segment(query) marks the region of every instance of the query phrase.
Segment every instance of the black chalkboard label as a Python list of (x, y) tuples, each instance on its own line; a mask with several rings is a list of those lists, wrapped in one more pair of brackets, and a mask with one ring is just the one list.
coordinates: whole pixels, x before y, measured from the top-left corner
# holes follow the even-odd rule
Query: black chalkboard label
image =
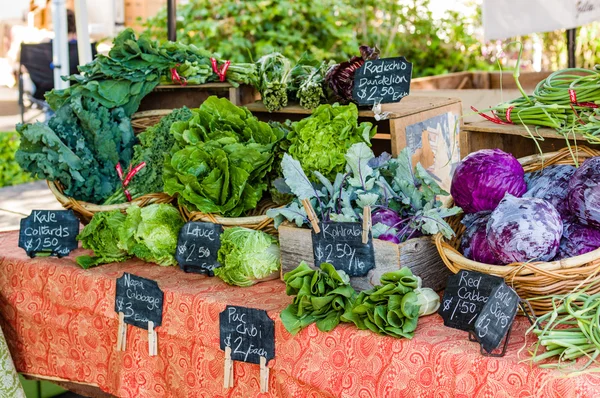
[(232, 352), (231, 356), (234, 361), (240, 361), (260, 364), (260, 357), (265, 357), (267, 361), (274, 358), (275, 352), (274, 329), (274, 321), (268, 317), (266, 311), (250, 308), (228, 305), (224, 311), (220, 313), (220, 348), (224, 351), (226, 347), (231, 347)]
[(38, 253), (46, 253), (60, 257), (67, 256), (70, 252), (78, 247), (78, 243), (76, 237), (79, 232), (79, 221), (72, 210), (33, 210), (29, 217), (20, 220), (20, 229), (18, 246), (24, 249), (29, 257), (33, 257)]
[(504, 337), (512, 327), (520, 301), (519, 297), (515, 291), (504, 283), (502, 283), (494, 289), (489, 299), (481, 311), (475, 323), (475, 335), (480, 344), (488, 353), (497, 348)]
[(176, 259), (181, 269), (186, 272), (199, 273), (206, 274), (210, 276), (214, 276), (213, 269), (220, 266), (217, 259), (218, 252), (220, 248), (220, 236), (223, 231), (222, 225), (204, 222), (188, 222), (181, 228), (179, 233), (176, 254)]
[(124, 313), (124, 319), (126, 323), (145, 329), (148, 329), (148, 321), (152, 321), (155, 327), (162, 325), (164, 294), (155, 281), (128, 273), (124, 273), (121, 277), (117, 279), (116, 288), (115, 311)]
[(446, 326), (466, 331), (473, 331), (475, 327), (475, 323), (478, 316), (489, 299), (496, 287), (505, 282), (502, 278), (473, 271), (461, 270), (458, 274), (449, 276), (441, 305), (438, 311), (442, 317)]
[(345, 271), (350, 276), (366, 276), (369, 270), (375, 267), (375, 262), (372, 236), (370, 231), (367, 244), (362, 244), (362, 224), (358, 223), (343, 222), (320, 223), (321, 232), (317, 234), (312, 229), (312, 238), (314, 261), (317, 268), (324, 262), (331, 263), (336, 269)]
[(412, 64), (408, 62), (404, 57), (398, 57), (394, 58), (388, 58), (366, 61), (359, 69), (355, 71), (353, 90), (353, 99), (360, 105), (372, 105), (378, 103), (388, 103), (399, 102), (401, 99), (409, 94), (412, 74)]

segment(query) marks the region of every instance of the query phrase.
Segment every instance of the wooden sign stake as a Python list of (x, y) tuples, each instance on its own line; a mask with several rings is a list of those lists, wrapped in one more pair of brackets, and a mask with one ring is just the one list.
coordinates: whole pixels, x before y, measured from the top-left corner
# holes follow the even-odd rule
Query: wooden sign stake
[(310, 199), (303, 199), (302, 202), (304, 208), (307, 214), (309, 220), (313, 229), (317, 234), (320, 233), (320, 228), (318, 224), (318, 219), (314, 210), (309, 200)]
[(260, 359), (260, 385), (261, 393), (268, 392), (269, 376), (269, 369), (266, 364), (267, 364), (267, 362), (266, 358), (261, 356)]
[(363, 211), (362, 242), (363, 244), (367, 244), (368, 243), (368, 239), (369, 233), (371, 229), (372, 223), (371, 214), (371, 210), (370, 206), (364, 206)]
[(148, 321), (148, 338), (149, 352), (149, 356), (156, 356), (157, 354), (157, 335), (154, 326), (154, 322), (150, 321)]
[(234, 383), (234, 372), (233, 361), (231, 358), (231, 347), (225, 347), (225, 356), (224, 379), (224, 388), (227, 389), (233, 387)]
[(117, 344), (116, 351), (124, 351), (126, 350), (127, 328), (127, 324), (125, 324), (124, 319), (124, 314), (123, 312), (119, 312), (119, 324), (118, 329)]

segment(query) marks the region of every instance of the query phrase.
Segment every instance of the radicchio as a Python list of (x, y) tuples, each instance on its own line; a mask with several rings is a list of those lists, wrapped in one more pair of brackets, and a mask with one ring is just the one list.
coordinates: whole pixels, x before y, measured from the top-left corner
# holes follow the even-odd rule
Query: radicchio
[(379, 59), (380, 50), (376, 47), (371, 48), (365, 45), (359, 47), (361, 56), (354, 56), (349, 60), (333, 66), (329, 69), (325, 77), (325, 82), (333, 94), (334, 100), (343, 104), (347, 104), (352, 101), (352, 94), (354, 82), (354, 77), (355, 71), (359, 69), (367, 60), (374, 60)]

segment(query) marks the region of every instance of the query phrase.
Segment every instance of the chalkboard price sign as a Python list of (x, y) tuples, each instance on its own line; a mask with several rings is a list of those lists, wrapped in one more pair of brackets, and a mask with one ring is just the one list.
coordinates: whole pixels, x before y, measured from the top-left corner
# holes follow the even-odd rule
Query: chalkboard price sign
[(220, 266), (217, 259), (218, 252), (220, 248), (220, 236), (223, 231), (223, 227), (218, 224), (203, 222), (187, 222), (181, 229), (179, 233), (176, 254), (176, 258), (181, 269), (186, 272), (199, 273), (206, 274), (210, 276), (214, 276), (213, 269)]
[(444, 325), (450, 327), (466, 331), (473, 331), (475, 327), (475, 323), (479, 315), (492, 294), (495, 288), (504, 283), (502, 278), (473, 271), (461, 270), (458, 274), (450, 276), (445, 290), (441, 305), (438, 311), (444, 321)]
[(411, 77), (412, 77), (412, 64), (408, 62), (404, 57), (398, 57), (394, 58), (388, 58), (366, 61), (359, 69), (355, 71), (353, 91), (353, 99), (360, 105), (373, 105), (377, 103), (388, 103), (397, 102), (409, 94)]
[(317, 234), (312, 229), (312, 240), (315, 265), (317, 267), (324, 262), (331, 263), (336, 269), (345, 271), (350, 276), (363, 276), (367, 275), (368, 271), (375, 267), (375, 262), (372, 236), (370, 232), (367, 244), (362, 244), (362, 224), (358, 223), (344, 222), (321, 223), (321, 231)]
[(33, 257), (38, 253), (47, 253), (59, 257), (67, 256), (70, 252), (78, 247), (76, 237), (79, 232), (79, 222), (72, 210), (33, 210), (29, 216), (21, 220), (18, 246), (24, 249), (29, 257)]
[(144, 329), (148, 329), (148, 321), (152, 321), (155, 327), (160, 326), (162, 323), (164, 294), (155, 281), (128, 273), (124, 273), (121, 277), (117, 279), (116, 286), (115, 313), (124, 312), (124, 322)]
[(274, 330), (274, 321), (268, 317), (266, 311), (244, 307), (228, 305), (224, 311), (220, 313), (220, 347), (224, 352), (226, 347), (231, 347), (231, 359), (235, 361), (240, 361), (260, 364), (260, 358), (265, 357), (267, 362), (274, 357), (275, 353)]
[(515, 291), (504, 283), (502, 283), (494, 289), (489, 299), (481, 311), (475, 323), (475, 336), (485, 350), (489, 353), (496, 349), (512, 327), (520, 301), (519, 297)]

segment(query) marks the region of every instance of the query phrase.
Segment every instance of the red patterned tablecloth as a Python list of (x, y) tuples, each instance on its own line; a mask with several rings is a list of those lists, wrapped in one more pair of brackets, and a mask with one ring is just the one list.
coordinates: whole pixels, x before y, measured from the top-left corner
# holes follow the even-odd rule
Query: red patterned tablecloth
[[(384, 337), (343, 324), (330, 333), (319, 332), (313, 324), (294, 337), (283, 328), (278, 315), (292, 300), (285, 295), (285, 285), (278, 279), (248, 288), (229, 287), (218, 279), (184, 273), (175, 267), (165, 268), (136, 261), (107, 265), (91, 270), (81, 270), (74, 261), (81, 249), (64, 259), (48, 258), (29, 259), (17, 245), (17, 232), (0, 234), (0, 320), (17, 368), (21, 372), (93, 384), (114, 395), (124, 397), (259, 397), (259, 366), (251, 364), (235, 362), (235, 388), (227, 390), (222, 389), (224, 353), (219, 349), (218, 315), (229, 304), (265, 309), (275, 322), (276, 356), (271, 363), (269, 393), (261, 396), (292, 397), (553, 397), (600, 397), (600, 375), (590, 374), (567, 378), (555, 371), (544, 370), (519, 361), (517, 354), (524, 344), (525, 319), (516, 320), (506, 358), (481, 357), (477, 343), (469, 342), (464, 332), (444, 327), (438, 314), (422, 318), (413, 340)], [(159, 340), (158, 357), (148, 357), (147, 331), (129, 326), (127, 352), (115, 352), (118, 319), (114, 311), (115, 281), (124, 271), (156, 280), (165, 294), (163, 325), (157, 329)]]

